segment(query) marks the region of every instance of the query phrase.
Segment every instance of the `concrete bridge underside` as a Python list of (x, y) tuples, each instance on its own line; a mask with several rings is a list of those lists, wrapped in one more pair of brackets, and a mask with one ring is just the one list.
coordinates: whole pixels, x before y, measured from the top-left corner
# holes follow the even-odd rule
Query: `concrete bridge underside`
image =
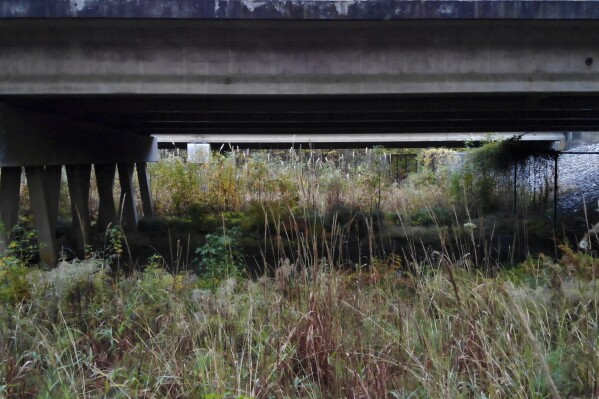
[(66, 166), (76, 231), (82, 248), (89, 240), (87, 205), (91, 166), (95, 167), (103, 224), (117, 219), (111, 186), (118, 166), (123, 214), (130, 229), (137, 223), (131, 185), (136, 164), (146, 214), (152, 214), (144, 163), (156, 160), (156, 141), (150, 135), (271, 134), (292, 136), (305, 134), (354, 135), (356, 147), (368, 141), (368, 135), (491, 132), (599, 131), (599, 21), (538, 20), (454, 21), (271, 21), (217, 20), (9, 19), (0, 21), (0, 217), (6, 229), (15, 224), (18, 205), (18, 183), (24, 166), (44, 263), (56, 262), (54, 231), (57, 201), (57, 179), (62, 166)]

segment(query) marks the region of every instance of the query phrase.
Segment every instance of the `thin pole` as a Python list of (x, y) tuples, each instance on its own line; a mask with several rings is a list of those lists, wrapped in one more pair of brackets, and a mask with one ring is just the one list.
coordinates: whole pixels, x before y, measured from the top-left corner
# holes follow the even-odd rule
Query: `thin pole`
[(517, 212), (517, 163), (514, 163), (514, 173), (513, 180), (514, 178), (513, 185), (513, 212), (516, 216)]
[(557, 154), (554, 154), (554, 208), (553, 212), (554, 226), (554, 230), (557, 230), (557, 216), (558, 194), (558, 162), (559, 154), (555, 153)]

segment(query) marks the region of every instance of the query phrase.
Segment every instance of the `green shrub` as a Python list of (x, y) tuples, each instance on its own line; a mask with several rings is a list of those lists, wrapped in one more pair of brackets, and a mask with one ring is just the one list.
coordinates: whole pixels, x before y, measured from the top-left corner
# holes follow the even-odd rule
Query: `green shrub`
[(418, 210), (410, 215), (410, 220), (413, 225), (426, 226), (431, 226), (435, 225), (442, 226), (448, 226), (452, 224), (452, 218), (450, 210), (445, 208), (437, 207), (431, 208), (423, 208)]
[(205, 237), (206, 241), (204, 245), (196, 249), (195, 253), (199, 256), (196, 260), (199, 264), (198, 274), (206, 281), (208, 287), (214, 288), (219, 285), (221, 281), (230, 278), (237, 278), (245, 275), (245, 270), (242, 256), (239, 245), (240, 235), (240, 230), (237, 228), (233, 228), (218, 234), (207, 234)]
[(27, 277), (31, 269), (26, 266), (24, 262), (13, 256), (5, 256), (0, 258), (0, 305), (8, 304), (13, 305), (22, 301), (30, 297), (30, 292)]

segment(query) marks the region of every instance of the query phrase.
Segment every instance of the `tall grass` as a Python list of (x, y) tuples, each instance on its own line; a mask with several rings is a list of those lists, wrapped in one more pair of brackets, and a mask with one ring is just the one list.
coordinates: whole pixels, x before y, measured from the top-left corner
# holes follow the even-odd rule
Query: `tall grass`
[(589, 273), (595, 262), (571, 251), (558, 263), (544, 258), (529, 262), (516, 273), (503, 273), (491, 280), (472, 268), (456, 266), (443, 258), (419, 265), (418, 274), (400, 273), (384, 262), (356, 272), (343, 272), (330, 267), (324, 259), (309, 268), (283, 259), (273, 277), (264, 276), (255, 281), (226, 279), (214, 290), (201, 289), (193, 274), (167, 274), (158, 263), (127, 277), (111, 276), (98, 260), (64, 263), (51, 272), (33, 271), (28, 275), (29, 289), (27, 299), (0, 308), (0, 397), (170, 397), (224, 397), (397, 398), (495, 397), (499, 398), (594, 397), (598, 394), (599, 358), (598, 312), (599, 288)]
[(392, 211), (399, 202), (411, 210), (420, 208), (423, 201), (432, 206), (449, 204), (447, 196), (439, 192), (440, 184), (425, 190), (416, 183), (406, 185), (406, 190), (401, 190), (399, 185), (390, 174), (387, 155), (381, 150), (347, 151), (343, 153), (336, 151), (291, 150), (285, 151), (268, 152), (260, 151), (253, 152), (233, 150), (224, 155), (215, 153), (211, 161), (203, 164), (192, 164), (177, 156), (166, 156), (159, 162), (150, 166), (158, 214), (183, 215), (194, 205), (220, 210), (244, 210), (249, 202), (282, 203), (291, 207), (306, 207), (322, 211), (342, 204), (359, 209), (370, 210), (381, 208)]

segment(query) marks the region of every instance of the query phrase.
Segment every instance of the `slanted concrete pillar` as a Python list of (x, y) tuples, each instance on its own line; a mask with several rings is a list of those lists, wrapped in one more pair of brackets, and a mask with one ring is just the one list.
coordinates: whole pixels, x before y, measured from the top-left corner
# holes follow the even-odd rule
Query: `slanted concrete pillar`
[(91, 243), (91, 226), (89, 214), (89, 195), (91, 172), (91, 165), (66, 165), (67, 178), (71, 202), (72, 220), (72, 229), (77, 241), (78, 246), (76, 252), (78, 257), (84, 258), (86, 246)]
[(0, 239), (0, 253), (4, 253), (8, 247), (9, 242), (12, 238), (12, 230), (18, 221), (18, 216), (20, 193), (20, 187), (22, 167), (4, 167), (1, 169), (0, 184), (0, 219), (3, 229)]
[(137, 229), (137, 225), (138, 217), (134, 199), (133, 180), (134, 163), (118, 163), (119, 183), (120, 181), (121, 190), (119, 204), (119, 218), (124, 229), (128, 231), (133, 231)]
[(101, 230), (106, 229), (110, 224), (114, 224), (117, 220), (113, 191), (116, 168), (116, 164), (113, 163), (109, 164), (96, 164), (94, 165), (99, 201), (99, 205), (97, 226)]
[(147, 173), (147, 165), (144, 161), (136, 164), (137, 174), (144, 217), (153, 217), (153, 205), (151, 195), (151, 189), (150, 184), (149, 177)]
[(60, 166), (51, 166), (47, 167), (39, 166), (27, 166), (25, 169), (34, 219), (38, 239), (40, 258), (41, 262), (50, 265), (55, 265), (57, 262), (57, 249), (55, 232), (60, 188)]
[(62, 166), (58, 165), (54, 165), (50, 166), (45, 166), (44, 171), (44, 183), (48, 194), (47, 194), (51, 201), (52, 206), (49, 208), (51, 220), (57, 221), (58, 213), (58, 209), (60, 194), (61, 175), (62, 171)]

